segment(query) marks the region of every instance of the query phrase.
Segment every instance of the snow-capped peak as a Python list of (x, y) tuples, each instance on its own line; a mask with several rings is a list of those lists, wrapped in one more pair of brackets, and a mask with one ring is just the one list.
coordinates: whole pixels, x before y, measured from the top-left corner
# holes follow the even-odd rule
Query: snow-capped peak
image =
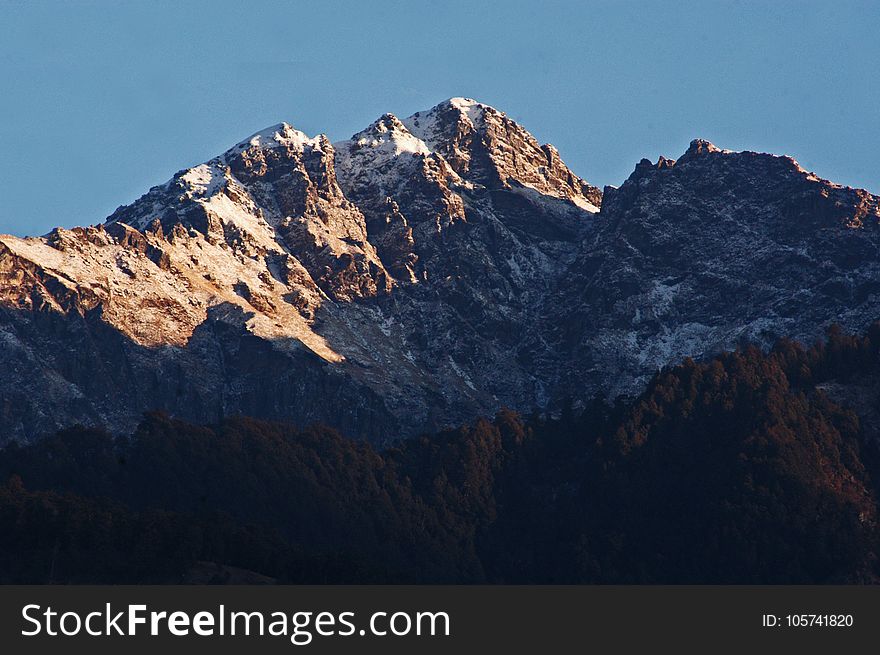
[(465, 123), (476, 131), (484, 126), (486, 110), (498, 112), (489, 106), (468, 98), (454, 97), (440, 103), (429, 110), (417, 112), (402, 121), (410, 133), (425, 142), (431, 150), (436, 150), (456, 134), (459, 130), (458, 123)]
[(431, 152), (426, 143), (412, 134), (398, 118), (392, 114), (386, 113), (367, 128), (353, 136), (348, 143), (353, 143), (362, 148), (367, 147), (396, 156), (404, 153), (427, 154)]
[(483, 119), (484, 110), (489, 107), (470, 98), (454, 97), (447, 101), (450, 106), (454, 107), (463, 113), (473, 125), (477, 126)]
[(291, 147), (295, 149), (301, 149), (307, 145), (314, 147), (320, 143), (321, 136), (311, 137), (293, 127), (286, 122), (282, 122), (259, 131), (237, 144), (226, 153), (227, 156), (236, 154), (251, 147), (255, 147), (267, 149), (283, 147)]
[(211, 196), (226, 182), (225, 167), (221, 165), (218, 160), (213, 160), (189, 169), (184, 172), (180, 177), (181, 181), (185, 183), (192, 197), (203, 196)]

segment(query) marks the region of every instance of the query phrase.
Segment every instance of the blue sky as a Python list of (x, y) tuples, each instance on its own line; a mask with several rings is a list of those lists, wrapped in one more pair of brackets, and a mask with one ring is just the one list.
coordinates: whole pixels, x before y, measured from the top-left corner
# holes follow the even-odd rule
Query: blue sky
[(620, 184), (641, 157), (679, 156), (693, 137), (708, 138), (721, 147), (787, 153), (823, 177), (880, 192), (880, 2), (494, 2), (181, 2), (0, 2), (0, 233), (41, 234), (53, 227), (95, 223), (180, 169), (204, 161), (257, 130), (283, 120), (310, 134), (325, 132), (334, 140), (350, 136), (387, 110), (403, 117), (452, 96), (470, 96), (504, 110), (543, 141), (554, 143), (572, 169), (595, 185)]

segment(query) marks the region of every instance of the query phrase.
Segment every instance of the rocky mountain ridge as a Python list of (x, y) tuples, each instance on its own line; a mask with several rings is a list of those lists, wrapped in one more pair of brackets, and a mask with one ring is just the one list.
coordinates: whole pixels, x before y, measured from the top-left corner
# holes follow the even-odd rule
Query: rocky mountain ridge
[(876, 195), (823, 181), (786, 157), (724, 151), (697, 140), (679, 160), (642, 161), (624, 185), (601, 192), (569, 171), (554, 147), (541, 144), (504, 113), (474, 100), (454, 98), (403, 120), (388, 113), (348, 140), (333, 144), (324, 136), (310, 137), (283, 123), (262, 131), (203, 164), (183, 171), (94, 227), (55, 230), (42, 238), (0, 237), (0, 355), (6, 374), (0, 382), (0, 440), (26, 439), (76, 421), (129, 430), (145, 410), (160, 409), (192, 420), (209, 421), (239, 413), (298, 422), (325, 421), (354, 436), (383, 442), (493, 412), (502, 405), (524, 410), (558, 407), (564, 400), (636, 392), (653, 371), (685, 356), (702, 357), (746, 340), (766, 343), (779, 335), (811, 340), (833, 320), (858, 330), (880, 315), (880, 272), (876, 265), (880, 211)]

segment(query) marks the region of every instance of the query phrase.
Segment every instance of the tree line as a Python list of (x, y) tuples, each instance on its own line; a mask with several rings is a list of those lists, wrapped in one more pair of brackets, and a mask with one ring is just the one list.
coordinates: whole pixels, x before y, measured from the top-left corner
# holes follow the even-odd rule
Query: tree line
[[(783, 339), (768, 353), (751, 346), (701, 362), (688, 361), (658, 372), (638, 399), (608, 403), (600, 399), (552, 417), (501, 410), (495, 418), (400, 442), (382, 452), (321, 425), (302, 428), (237, 416), (209, 426), (194, 425), (157, 413), (147, 415), (132, 435), (118, 436), (79, 425), (27, 445), (9, 444), (0, 451), (0, 583), (159, 583), (252, 580), (248, 575), (286, 583), (865, 583), (878, 581), (878, 428), (869, 419), (875, 410), (880, 417), (880, 324), (861, 335), (848, 335), (835, 327), (811, 348)], [(849, 408), (848, 395), (857, 390), (862, 418)]]

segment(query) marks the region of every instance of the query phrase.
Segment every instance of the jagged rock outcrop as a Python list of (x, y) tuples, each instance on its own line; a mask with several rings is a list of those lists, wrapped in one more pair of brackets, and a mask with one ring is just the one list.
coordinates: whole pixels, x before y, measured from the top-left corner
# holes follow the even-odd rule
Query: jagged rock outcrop
[(574, 175), (560, 159), (558, 151), (550, 144), (541, 145), (524, 129), (501, 112), (489, 106), (464, 98), (453, 98), (426, 112), (419, 112), (403, 121), (409, 130), (445, 158), (456, 172), (474, 182), (492, 188), (520, 185), (528, 187), (547, 195), (568, 199), (584, 208), (595, 211), (601, 202), (601, 192)]
[(707, 141), (695, 140), (679, 160), (641, 161), (621, 188), (606, 188), (596, 229), (585, 242), (567, 284), (558, 290), (553, 306), (559, 308), (557, 340), (576, 364), (567, 371), (563, 389), (586, 376), (604, 378), (609, 395), (639, 390), (641, 383), (658, 368), (690, 356), (698, 358), (746, 342), (768, 345), (783, 335), (812, 342), (832, 321), (858, 331), (880, 316), (880, 208), (877, 197), (862, 190), (834, 184), (802, 169), (793, 158), (760, 153), (723, 151)]
[(298, 422), (326, 421), (357, 437), (386, 441), (493, 412), (502, 404), (523, 410), (558, 407), (564, 400), (637, 391), (653, 370), (687, 355), (700, 357), (749, 339), (765, 343), (779, 335), (811, 340), (833, 320), (857, 330), (880, 315), (877, 197), (816, 178), (787, 157), (723, 151), (697, 140), (679, 160), (642, 161), (624, 185), (600, 192), (568, 170), (553, 147), (541, 144), (501, 112), (475, 101), (456, 98), (402, 120), (388, 113), (350, 139), (336, 144), (280, 124), (256, 134), (215, 159), (179, 173), (95, 227), (59, 229), (42, 238), (0, 238), (0, 440), (29, 438), (75, 421), (129, 430), (145, 410), (160, 409), (199, 422), (239, 413)]

